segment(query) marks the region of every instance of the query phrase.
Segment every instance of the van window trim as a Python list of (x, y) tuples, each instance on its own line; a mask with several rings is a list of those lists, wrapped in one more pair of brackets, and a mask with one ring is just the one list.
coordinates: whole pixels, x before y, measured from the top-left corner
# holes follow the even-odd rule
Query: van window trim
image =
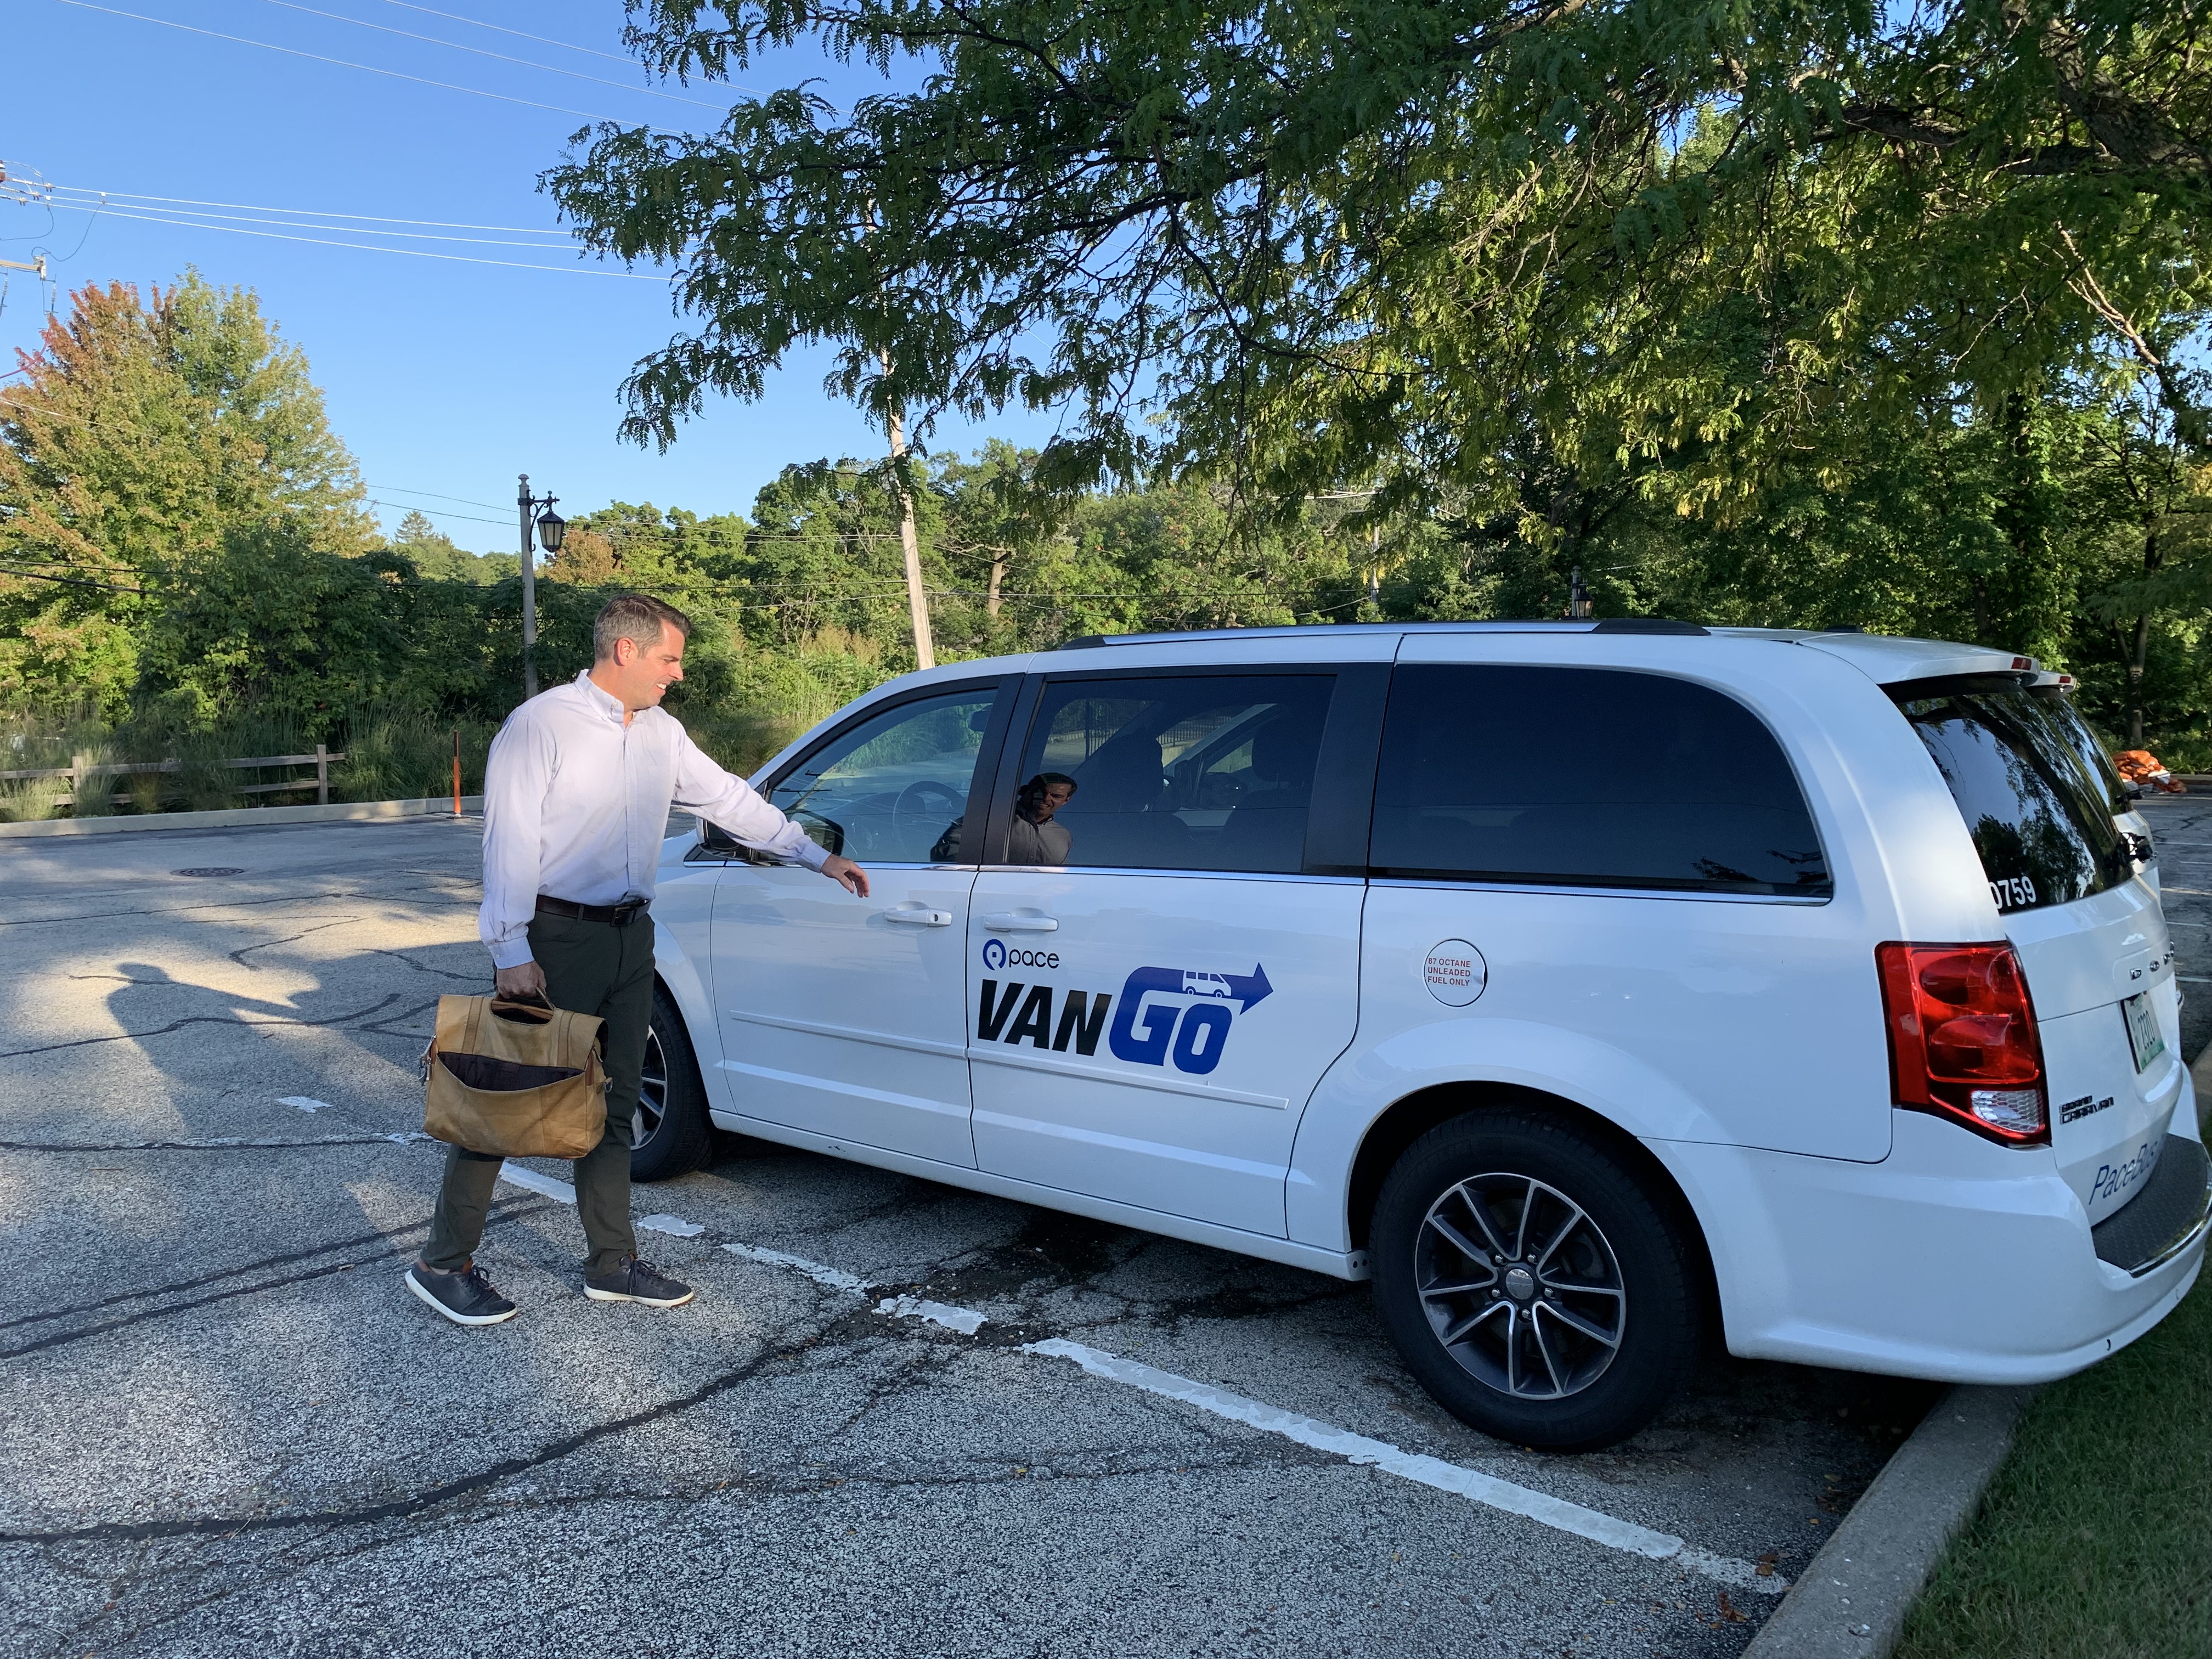
[(1786, 892), (1753, 893), (1701, 888), (1638, 888), (1556, 882), (1521, 882), (1394, 874), (1377, 870), (1370, 876), (1370, 885), (1430, 890), (1468, 890), (1555, 896), (1564, 895), (1583, 897), (1777, 905), (1801, 908), (1821, 908), (1836, 902), (1836, 894), (1811, 895)]
[[(1350, 750), (1357, 768), (1356, 708), (1340, 737), (1338, 711), (1350, 686), (1377, 685), (1371, 737), (1378, 738), (1390, 664), (1374, 662), (1302, 662), (1170, 664), (1111, 668), (1058, 668), (1030, 675), (1019, 697), (1018, 719), (1011, 720), (976, 864), (986, 872), (1054, 870), (1074, 873), (1293, 880), (1313, 876), (1364, 880), (1367, 873), (1364, 860), (1315, 861), (1315, 807), (1310, 804), (1300, 868), (1293, 872), (1234, 872), (1170, 867), (1137, 868), (1076, 864), (1052, 866), (1011, 864), (1006, 859), (1019, 772), (1046, 690), (1056, 684), (1212, 678), (1276, 678), (1299, 677), (1333, 680), (1312, 793), (1318, 799), (1329, 776), (1329, 764), (1338, 750)], [(1354, 794), (1358, 837), (1349, 844), (1364, 854), (1367, 815), (1373, 793), (1371, 769), (1368, 782)], [(1343, 837), (1333, 835), (1329, 851)]]
[[(991, 714), (982, 732), (963, 819), (958, 857), (943, 863), (886, 863), (880, 867), (927, 869), (972, 865), (979, 808), (988, 802), (987, 782), (999, 769), (993, 747), (1002, 744), (1024, 676), (1011, 674), (939, 682), (915, 687), (857, 708), (763, 779), (756, 789), (763, 799), (771, 802), (774, 792), (798, 769), (825, 747), (884, 714), (911, 705), (966, 693), (988, 692), (993, 695)], [(700, 839), (686, 857), (686, 862), (777, 862), (730, 839), (715, 840), (716, 828), (702, 817)]]
[[(1830, 852), (1830, 840), (1814, 790), (1809, 789), (1800, 759), (1765, 714), (1727, 684), (1705, 676), (1662, 668), (1608, 663), (1536, 662), (1425, 659), (1393, 663), (1383, 709), (1376, 725), (1370, 806), (1379, 796), (1381, 755), (1388, 734), (1387, 708), (1401, 671), (1442, 668), (1557, 668), (1570, 672), (1635, 675), (1680, 681), (1729, 700), (1758, 724), (1775, 744), (1816, 839), (1829, 880), (1825, 892), (1801, 892), (1771, 884), (1723, 884), (1598, 876), (1574, 877), (1510, 872), (1454, 872), (1366, 863), (1364, 872), (1371, 881), (1430, 887), (1477, 888), (1500, 891), (1605, 893), (1626, 896), (1665, 897), (1819, 906), (1834, 902), (1843, 887), (1843, 876)], [(1365, 846), (1371, 860), (1372, 810)]]

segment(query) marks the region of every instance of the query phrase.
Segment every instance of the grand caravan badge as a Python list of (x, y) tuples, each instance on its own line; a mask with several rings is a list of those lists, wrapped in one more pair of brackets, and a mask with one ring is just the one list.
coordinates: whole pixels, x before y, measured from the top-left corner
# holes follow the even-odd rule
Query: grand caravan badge
[(1246, 1012), (1273, 993), (1261, 963), (1246, 976), (1146, 965), (1131, 972), (1118, 994), (982, 980), (975, 1036), (982, 1042), (1030, 1042), (1038, 1049), (1093, 1055), (1103, 1028), (1112, 1054), (1129, 1063), (1164, 1067), (1170, 1062), (1187, 1074), (1206, 1075), (1219, 1065), (1236, 1015)]

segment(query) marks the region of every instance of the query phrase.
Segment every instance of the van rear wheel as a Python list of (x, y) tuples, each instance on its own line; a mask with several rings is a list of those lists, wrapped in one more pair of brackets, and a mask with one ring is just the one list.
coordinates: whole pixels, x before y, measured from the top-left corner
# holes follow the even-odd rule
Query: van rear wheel
[(1431, 1130), (1403, 1154), (1385, 1181), (1375, 1209), (1369, 1242), (1379, 1313), (1399, 1352), (1428, 1392), (1463, 1422), (1501, 1439), (1546, 1450), (1586, 1451), (1620, 1442), (1649, 1423), (1690, 1376), (1700, 1338), (1691, 1253), (1680, 1227), (1640, 1179), (1596, 1140), (1539, 1112), (1518, 1109), (1472, 1113)]

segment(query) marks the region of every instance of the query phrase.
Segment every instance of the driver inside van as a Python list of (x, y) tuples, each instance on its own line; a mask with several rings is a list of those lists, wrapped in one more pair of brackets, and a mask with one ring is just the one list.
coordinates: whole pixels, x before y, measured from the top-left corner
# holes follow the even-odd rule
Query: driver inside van
[(1054, 821), (1054, 814), (1072, 799), (1078, 787), (1073, 779), (1061, 773), (1045, 771), (1022, 785), (1018, 792), (1009, 840), (1007, 859), (1012, 865), (1066, 866), (1072, 849), (1072, 834), (1066, 826)]

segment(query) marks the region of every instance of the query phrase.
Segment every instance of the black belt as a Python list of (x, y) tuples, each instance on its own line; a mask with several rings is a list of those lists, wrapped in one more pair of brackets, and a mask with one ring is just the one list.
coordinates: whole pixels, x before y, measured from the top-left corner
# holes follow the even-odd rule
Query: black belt
[(625, 927), (647, 911), (650, 901), (643, 898), (627, 899), (614, 906), (599, 906), (582, 904), (541, 894), (535, 902), (538, 913)]

